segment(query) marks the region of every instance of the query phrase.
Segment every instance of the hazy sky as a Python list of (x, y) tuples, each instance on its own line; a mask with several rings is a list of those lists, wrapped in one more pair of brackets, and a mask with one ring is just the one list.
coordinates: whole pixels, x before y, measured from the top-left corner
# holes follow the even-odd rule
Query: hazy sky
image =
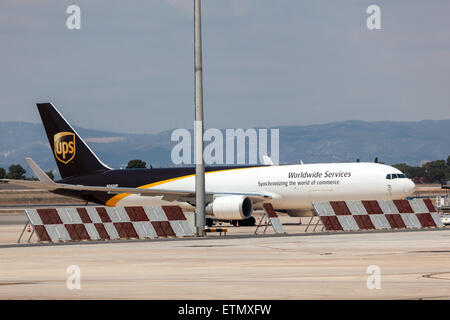
[[(203, 0), (204, 103), (206, 127), (230, 128), (264, 126), (297, 125), (355, 119), (372, 121), (379, 120), (398, 120), (449, 119), (450, 112), (450, 1), (396, 0), (326, 0)], [(0, 5), (0, 120), (40, 121), (34, 103), (52, 101), (70, 122), (84, 127), (127, 132), (155, 132), (180, 127), (192, 128), (194, 115), (193, 72), (193, 0), (98, 1), (26, 0), (1, 0)], [(66, 25), (66, 9), (71, 3), (81, 7), (81, 30), (67, 30)], [(372, 4), (380, 5), (382, 30), (368, 30), (366, 8)]]

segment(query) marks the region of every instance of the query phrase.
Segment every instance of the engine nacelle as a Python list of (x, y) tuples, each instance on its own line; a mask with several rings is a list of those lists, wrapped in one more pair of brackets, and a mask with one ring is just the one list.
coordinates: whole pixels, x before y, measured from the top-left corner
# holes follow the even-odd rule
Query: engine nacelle
[(229, 220), (241, 220), (249, 218), (253, 212), (253, 206), (251, 201), (248, 197), (239, 195), (231, 195), (229, 196), (224, 196), (215, 198), (213, 202), (209, 204), (206, 208), (206, 213), (209, 214), (214, 215), (214, 217), (218, 219)]

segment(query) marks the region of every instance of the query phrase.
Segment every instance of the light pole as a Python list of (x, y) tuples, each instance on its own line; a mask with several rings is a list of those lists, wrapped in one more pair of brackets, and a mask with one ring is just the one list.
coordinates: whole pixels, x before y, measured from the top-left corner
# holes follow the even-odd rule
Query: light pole
[(205, 223), (205, 174), (203, 154), (203, 132), (204, 128), (203, 121), (203, 98), (202, 63), (202, 52), (201, 29), (201, 0), (194, 0), (194, 62), (195, 84), (195, 123), (194, 130), (195, 140), (194, 151), (195, 157), (195, 180), (196, 202), (195, 223), (197, 236), (202, 236)]

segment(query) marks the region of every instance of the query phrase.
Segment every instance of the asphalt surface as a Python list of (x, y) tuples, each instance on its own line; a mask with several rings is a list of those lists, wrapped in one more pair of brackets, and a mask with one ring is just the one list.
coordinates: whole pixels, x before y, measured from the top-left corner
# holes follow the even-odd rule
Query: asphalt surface
[[(407, 231), (316, 233), (302, 233), (305, 226), (296, 224), (297, 218), (282, 217), (289, 235), (276, 235), (272, 234), (253, 236), (254, 227), (229, 228), (227, 237), (210, 236), (203, 238), (113, 241), (46, 244), (19, 244), (15, 243), (26, 219), (22, 216), (0, 216), (0, 299), (241, 299), (450, 299), (450, 229), (429, 229), (418, 231)], [(81, 288), (72, 290), (67, 285), (73, 266), (79, 267)], [(374, 266), (379, 272), (379, 288), (368, 288)]]

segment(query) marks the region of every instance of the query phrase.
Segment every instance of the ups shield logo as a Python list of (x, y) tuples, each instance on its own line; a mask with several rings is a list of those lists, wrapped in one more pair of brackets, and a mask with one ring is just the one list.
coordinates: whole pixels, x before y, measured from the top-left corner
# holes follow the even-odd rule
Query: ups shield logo
[(61, 132), (54, 135), (54, 149), (55, 157), (61, 162), (65, 164), (69, 163), (74, 158), (76, 150), (75, 141), (75, 134), (71, 132)]

